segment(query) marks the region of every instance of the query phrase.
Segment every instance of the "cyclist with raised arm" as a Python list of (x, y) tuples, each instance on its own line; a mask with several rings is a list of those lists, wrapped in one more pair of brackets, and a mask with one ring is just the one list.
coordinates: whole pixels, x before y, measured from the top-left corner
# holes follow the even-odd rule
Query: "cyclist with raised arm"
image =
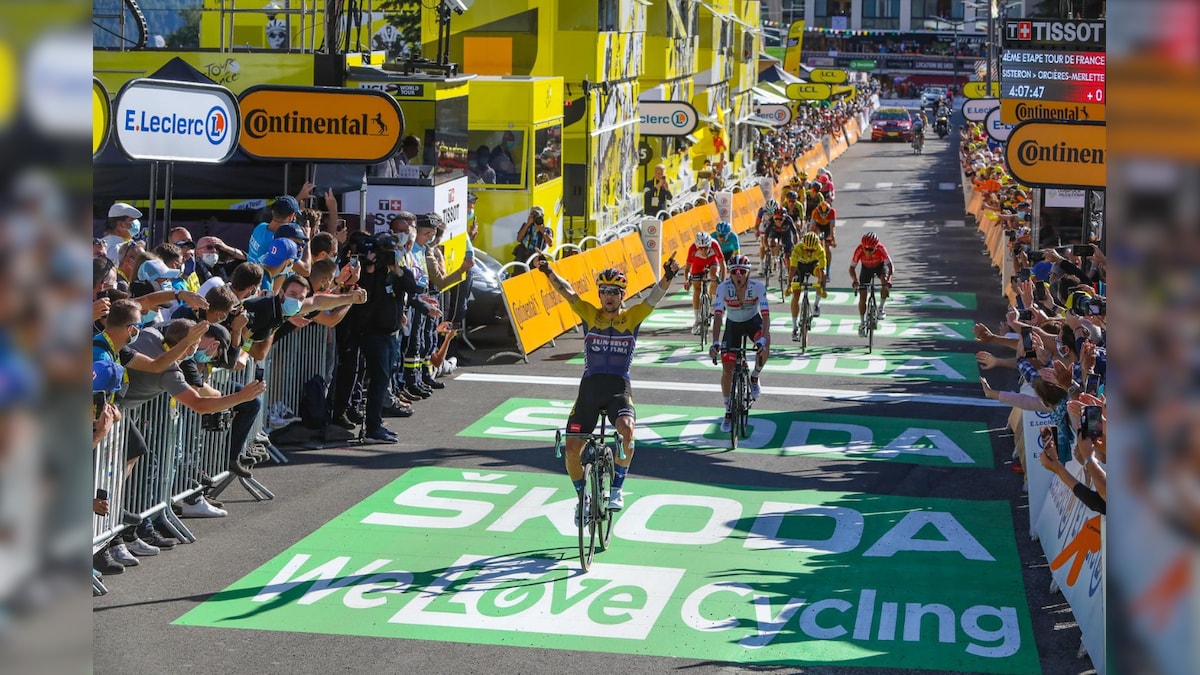
[[(716, 359), (718, 354), (724, 354), (721, 387), (725, 408), (725, 414), (721, 429), (724, 434), (731, 430), (730, 393), (734, 364), (736, 356), (726, 350), (740, 346), (742, 336), (747, 336), (757, 350), (754, 369), (751, 374), (750, 394), (756, 399), (760, 394), (760, 375), (768, 359), (770, 347), (770, 317), (765, 285), (761, 281), (748, 279), (751, 263), (745, 255), (737, 255), (730, 261), (728, 278), (718, 285), (714, 301), (714, 319), (710, 357)], [(724, 343), (720, 340), (722, 329), (722, 318), (727, 318)]]
[[(667, 294), (673, 278), (680, 268), (673, 256), (663, 264), (663, 277), (643, 301), (625, 310), (622, 305), (628, 283), (624, 273), (612, 268), (601, 271), (596, 278), (601, 306), (597, 307), (579, 297), (570, 284), (555, 272), (544, 257), (536, 258), (534, 266), (548, 276), (551, 284), (583, 321), (585, 365), (576, 400), (568, 417), (566, 431), (571, 434), (591, 434), (603, 409), (620, 435), (625, 457), (615, 456), (615, 476), (610, 490), (609, 509), (617, 512), (623, 508), (622, 488), (634, 455), (634, 430), (635, 414), (630, 383), (630, 370), (640, 325)], [(565, 467), (578, 494), (584, 491), (583, 469), (580, 460), (584, 439), (577, 436), (567, 436), (565, 446)], [(575, 518), (576, 526), (581, 521), (577, 503)]]
[[(710, 296), (715, 295), (717, 283), (725, 277), (725, 261), (720, 249), (709, 233), (701, 231), (696, 234), (694, 243), (690, 246), (684, 266), (687, 270), (684, 289), (692, 291), (692, 304), (694, 315), (693, 335), (699, 335), (703, 327), (701, 321), (700, 296), (702, 280), (708, 278)], [(716, 273), (711, 272), (715, 266)]]
[(817, 276), (816, 292), (818, 296), (814, 304), (813, 317), (820, 316), (820, 299), (827, 297), (825, 273), (826, 262), (825, 251), (817, 234), (813, 232), (807, 232), (801, 239), (800, 244), (794, 248), (789, 260), (789, 277), (792, 291), (791, 312), (793, 323), (792, 336), (794, 340), (799, 340), (799, 320), (801, 283), (808, 276), (813, 275)]
[(737, 234), (733, 232), (731, 225), (726, 221), (719, 221), (711, 236), (717, 243), (721, 250), (726, 267), (733, 256), (740, 253), (740, 240)]
[[(894, 270), (894, 264), (885, 247), (880, 243), (877, 235), (871, 231), (863, 235), (860, 245), (854, 251), (849, 269), (853, 287), (858, 293), (858, 309), (860, 317), (858, 332), (860, 337), (866, 337), (865, 316), (868, 287), (872, 278), (880, 278), (880, 300), (878, 306), (878, 318), (886, 318), (884, 305), (888, 297)], [(856, 267), (859, 263), (863, 264), (861, 279), (856, 273)]]

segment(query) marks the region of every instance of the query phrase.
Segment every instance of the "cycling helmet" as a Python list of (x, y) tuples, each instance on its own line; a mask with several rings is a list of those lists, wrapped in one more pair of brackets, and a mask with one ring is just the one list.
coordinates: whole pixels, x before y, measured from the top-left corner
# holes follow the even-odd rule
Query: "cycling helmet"
[(731, 270), (736, 269), (748, 271), (751, 269), (751, 263), (748, 257), (744, 255), (738, 255), (732, 257), (729, 262), (729, 267)]
[(865, 247), (873, 247), (877, 246), (879, 242), (879, 238), (874, 232), (869, 232), (864, 234), (861, 240), (861, 244)]
[(808, 179), (808, 175), (807, 170), (801, 169), (796, 176), (796, 182), (806, 182)]
[(810, 250), (818, 249), (821, 245), (820, 239), (816, 233), (811, 231), (804, 234), (801, 240), (801, 244), (802, 248)]
[(786, 199), (790, 200), (794, 200), (798, 199), (798, 193), (793, 190), (789, 190), (784, 195)]
[(730, 225), (727, 221), (719, 221), (716, 227), (716, 232), (721, 236), (727, 236), (732, 233), (732, 229)]
[(765, 211), (769, 212), (773, 212), (779, 210), (780, 206), (778, 202), (773, 199), (768, 199), (764, 207)]
[(614, 268), (609, 268), (600, 272), (596, 279), (599, 286), (616, 286), (623, 290), (627, 289), (627, 278), (625, 274), (619, 270)]
[(818, 176), (824, 176), (828, 178), (832, 177), (830, 172), (826, 168), (822, 167), (817, 170)]
[(817, 206), (816, 208), (824, 213), (829, 211), (831, 207), (828, 201), (825, 200), (824, 195), (820, 195), (817, 201)]
[(712, 243), (712, 238), (708, 232), (701, 231), (696, 233), (695, 238), (695, 244), (698, 249), (709, 247)]

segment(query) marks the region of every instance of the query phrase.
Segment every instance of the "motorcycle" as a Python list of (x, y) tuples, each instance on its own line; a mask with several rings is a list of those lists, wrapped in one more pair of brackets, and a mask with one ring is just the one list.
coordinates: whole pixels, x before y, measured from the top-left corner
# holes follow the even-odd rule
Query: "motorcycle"
[(950, 133), (948, 117), (940, 116), (935, 120), (935, 130), (939, 137), (939, 138), (943, 139)]

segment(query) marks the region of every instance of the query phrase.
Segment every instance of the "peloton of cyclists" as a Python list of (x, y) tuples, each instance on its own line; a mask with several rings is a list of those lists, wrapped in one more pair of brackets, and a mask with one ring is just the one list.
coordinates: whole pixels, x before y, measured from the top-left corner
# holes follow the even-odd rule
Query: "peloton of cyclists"
[[(699, 335), (703, 327), (701, 322), (700, 293), (703, 279), (708, 278), (710, 296), (715, 296), (717, 284), (725, 275), (725, 260), (719, 246), (709, 233), (701, 231), (696, 234), (694, 243), (690, 246), (684, 267), (688, 270), (683, 289), (692, 291), (692, 305), (694, 316), (693, 335)], [(712, 271), (715, 266), (716, 274)]]
[[(884, 306), (888, 297), (892, 278), (895, 270), (893, 261), (875, 233), (869, 232), (863, 235), (860, 245), (854, 251), (849, 269), (853, 287), (858, 293), (858, 309), (860, 317), (858, 332), (860, 337), (866, 337), (865, 316), (868, 287), (872, 278), (880, 278), (880, 300), (878, 306), (878, 318), (887, 318)], [(856, 265), (862, 264), (862, 276), (856, 275)]]
[[(770, 347), (770, 317), (765, 285), (762, 281), (749, 279), (750, 259), (743, 255), (737, 255), (730, 261), (728, 278), (719, 284), (714, 299), (714, 317), (710, 358), (716, 359), (718, 354), (723, 354), (721, 387), (725, 408), (725, 415), (721, 429), (726, 434), (731, 428), (730, 405), (730, 392), (735, 356), (726, 349), (740, 346), (742, 337), (746, 336), (755, 346), (757, 353), (751, 377), (750, 394), (756, 398), (761, 394), (760, 375), (768, 359)], [(724, 342), (721, 341), (722, 319), (727, 319)]]

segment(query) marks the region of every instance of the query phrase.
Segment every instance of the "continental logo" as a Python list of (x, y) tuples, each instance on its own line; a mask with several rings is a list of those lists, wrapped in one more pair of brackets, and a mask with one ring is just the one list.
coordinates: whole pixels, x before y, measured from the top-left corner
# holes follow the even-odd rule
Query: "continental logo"
[(527, 301), (511, 305), (511, 311), (513, 316), (519, 327), (523, 327), (525, 323), (531, 320), (540, 314), (536, 296)]
[(552, 289), (541, 294), (542, 303), (545, 310), (548, 312), (563, 302), (562, 296), (556, 291)]
[(362, 89), (312, 88), (269, 85), (251, 88), (242, 94), (240, 107), (244, 131), (240, 141), (241, 149), (250, 156), (260, 159), (292, 161), (325, 161), (376, 163), (395, 153), (403, 136), (404, 122), (400, 108), (392, 97), (380, 91)]
[(1031, 120), (1075, 122), (1102, 121), (1106, 119), (1105, 106), (1101, 104), (1084, 104), (1061, 102), (1050, 102), (1003, 99), (1001, 103), (1001, 121), (1011, 125)]
[(571, 284), (573, 289), (577, 295), (582, 295), (588, 293), (591, 289), (588, 280), (584, 278), (575, 279)]
[(1021, 183), (1036, 187), (1103, 188), (1106, 183), (1106, 125), (1097, 123), (1068, 123), (1037, 121), (1027, 121), (1016, 126), (1010, 134), (1006, 148), (1006, 159), (1013, 176)]
[(646, 266), (649, 264), (647, 259), (644, 253), (639, 251), (634, 251), (632, 254), (632, 263), (635, 268)]
[(380, 113), (371, 119), (365, 114), (355, 117), (344, 115), (340, 117), (314, 117), (303, 115), (297, 110), (281, 115), (274, 115), (262, 108), (247, 111), (244, 126), (244, 133), (253, 138), (260, 139), (274, 133), (305, 135), (313, 134), (351, 136), (375, 135), (380, 136), (387, 134), (387, 125)]

